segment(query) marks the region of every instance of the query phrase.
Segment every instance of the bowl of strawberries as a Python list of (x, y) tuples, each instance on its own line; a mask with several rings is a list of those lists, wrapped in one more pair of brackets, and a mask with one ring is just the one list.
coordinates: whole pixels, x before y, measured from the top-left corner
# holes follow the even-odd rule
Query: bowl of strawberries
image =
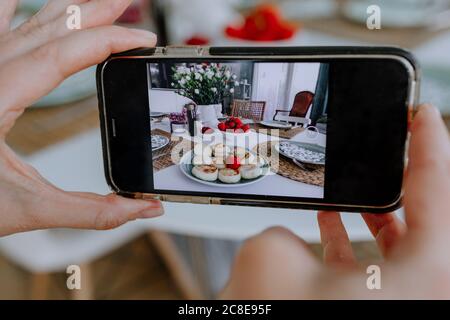
[(223, 133), (227, 135), (248, 135), (251, 131), (249, 124), (245, 124), (240, 118), (236, 117), (229, 117), (226, 121), (220, 122), (219, 121), (218, 128), (218, 129)]
[(251, 133), (251, 130), (249, 124), (245, 124), (240, 118), (236, 117), (228, 117), (225, 121), (219, 122), (218, 127), (219, 131), (224, 135), (225, 140), (232, 144), (243, 144), (248, 143), (248, 137)]

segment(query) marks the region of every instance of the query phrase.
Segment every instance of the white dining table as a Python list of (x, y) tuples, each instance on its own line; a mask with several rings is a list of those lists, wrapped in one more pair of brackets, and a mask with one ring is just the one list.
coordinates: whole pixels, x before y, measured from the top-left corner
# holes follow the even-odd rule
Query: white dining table
[[(243, 185), (212, 186), (211, 184), (205, 184), (188, 177), (184, 174), (178, 165), (174, 165), (163, 169), (154, 173), (154, 187), (158, 190), (165, 190), (188, 191), (214, 193), (229, 193), (255, 195), (264, 195), (294, 197), (323, 198), (323, 187), (308, 184), (296, 181), (271, 172), (266, 176), (259, 180), (251, 184)], [(318, 144), (325, 147), (326, 143), (326, 137), (323, 133), (302, 131), (289, 140)], [(213, 144), (218, 143), (227, 143), (242, 147), (239, 141), (225, 141), (222, 133), (217, 131), (212, 135), (208, 136), (207, 140), (190, 137), (186, 132), (177, 135), (181, 138), (201, 143)], [(249, 149), (253, 149), (257, 144), (264, 143), (268, 141), (280, 141), (278, 137), (252, 131), (249, 135), (245, 137), (245, 144)], [(170, 132), (170, 126), (167, 121), (162, 121), (154, 124), (152, 128)]]
[[(163, 169), (154, 173), (154, 187), (158, 190), (167, 190), (186, 191), (216, 193), (229, 193), (255, 195), (265, 195), (295, 197), (323, 198), (323, 187), (317, 186), (296, 181), (271, 172), (264, 177), (251, 184), (243, 185), (224, 185), (214, 186), (202, 183), (186, 176), (178, 165), (174, 165)], [(244, 143), (249, 149), (253, 149), (256, 145), (270, 141), (279, 141), (279, 137), (253, 131), (249, 135), (245, 137), (245, 141), (226, 141), (221, 132), (217, 131), (213, 134), (208, 136), (207, 140), (190, 137), (186, 132), (179, 134), (178, 137), (189, 140), (193, 140), (198, 143), (202, 142), (207, 144), (224, 143), (242, 147)], [(305, 142), (317, 144), (325, 147), (326, 143), (326, 136), (318, 132), (309, 132), (305, 130), (294, 136), (291, 141)], [(152, 128), (170, 132), (170, 126), (167, 121), (162, 121), (154, 124)]]

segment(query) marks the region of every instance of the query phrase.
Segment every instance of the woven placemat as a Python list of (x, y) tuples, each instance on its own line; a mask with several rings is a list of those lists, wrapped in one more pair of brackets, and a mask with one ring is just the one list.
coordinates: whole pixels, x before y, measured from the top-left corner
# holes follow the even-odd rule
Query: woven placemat
[(16, 122), (14, 126), (7, 136), (7, 142), (15, 151), (25, 156), (29, 156), (46, 148), (71, 138), (99, 127), (98, 103), (96, 97), (92, 97), (76, 102), (56, 107), (51, 107), (29, 108), (25, 112)]
[(276, 143), (271, 141), (259, 144), (253, 148), (255, 152), (262, 155), (266, 155), (271, 167), (272, 171), (280, 175), (293, 180), (307, 184), (319, 186), (323, 187), (324, 185), (325, 167), (317, 165), (307, 165), (308, 170), (300, 168), (289, 159), (277, 153), (274, 147)]
[(294, 128), (290, 129), (277, 129), (269, 128), (260, 124), (254, 124), (253, 127), (258, 133), (261, 133), (282, 138), (289, 139), (293, 138), (295, 136), (305, 130), (305, 128), (299, 127)]
[[(152, 153), (153, 164), (153, 168), (155, 172), (159, 171), (166, 168), (176, 164), (183, 154), (188, 151), (192, 149), (192, 141), (184, 139), (180, 137), (174, 136), (167, 132), (159, 129), (152, 130), (152, 135), (160, 135), (168, 137), (170, 140), (169, 144), (163, 148), (156, 151)], [(175, 149), (175, 153), (173, 152)]]

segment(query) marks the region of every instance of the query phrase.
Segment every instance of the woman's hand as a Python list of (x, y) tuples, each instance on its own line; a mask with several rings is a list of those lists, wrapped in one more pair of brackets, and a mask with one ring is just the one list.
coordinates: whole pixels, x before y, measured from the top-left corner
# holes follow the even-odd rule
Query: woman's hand
[[(110, 25), (123, 13), (132, 0), (49, 0), (46, 6), (32, 18), (14, 30), (10, 30), (10, 23), (19, 0), (8, 0), (1, 4), (0, 21), (0, 236), (18, 232), (42, 228), (63, 227), (105, 229), (114, 228), (130, 220), (154, 217), (162, 214), (163, 210), (160, 202), (125, 199), (116, 195), (103, 196), (87, 193), (64, 192), (46, 181), (36, 170), (20, 160), (5, 143), (5, 137), (25, 108), (47, 94), (69, 76), (83, 69), (101, 62), (111, 54), (139, 47), (155, 46), (156, 36), (146, 31), (124, 28)], [(82, 30), (69, 30), (66, 26), (66, 8), (74, 4), (81, 7)]]
[(365, 266), (360, 265), (355, 258), (347, 233), (343, 225), (339, 214), (335, 212), (319, 212), (318, 217), (323, 249), (323, 265), (312, 255), (303, 241), (291, 232), (282, 228), (272, 228), (246, 242), (237, 257), (229, 283), (223, 293), (223, 298), (268, 299), (353, 299), (376, 298), (390, 299), (417, 298), (450, 298), (450, 253), (448, 249), (450, 238), (450, 143), (448, 132), (437, 109), (428, 105), (421, 107), (411, 127), (412, 132), (409, 155), (409, 162), (405, 182), (405, 194), (404, 199), (406, 219), (406, 226), (393, 214), (363, 214), (363, 218), (374, 237), (386, 261), (380, 265), (381, 271), (381, 290), (369, 290), (366, 284), (368, 277)]

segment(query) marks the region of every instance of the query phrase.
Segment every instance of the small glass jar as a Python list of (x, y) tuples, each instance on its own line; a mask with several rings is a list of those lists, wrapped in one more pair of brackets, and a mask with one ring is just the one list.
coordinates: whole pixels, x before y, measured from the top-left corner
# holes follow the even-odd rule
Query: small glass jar
[(170, 123), (171, 129), (171, 133), (176, 134), (182, 134), (186, 132), (186, 128), (187, 124), (188, 123), (182, 122), (171, 121)]

